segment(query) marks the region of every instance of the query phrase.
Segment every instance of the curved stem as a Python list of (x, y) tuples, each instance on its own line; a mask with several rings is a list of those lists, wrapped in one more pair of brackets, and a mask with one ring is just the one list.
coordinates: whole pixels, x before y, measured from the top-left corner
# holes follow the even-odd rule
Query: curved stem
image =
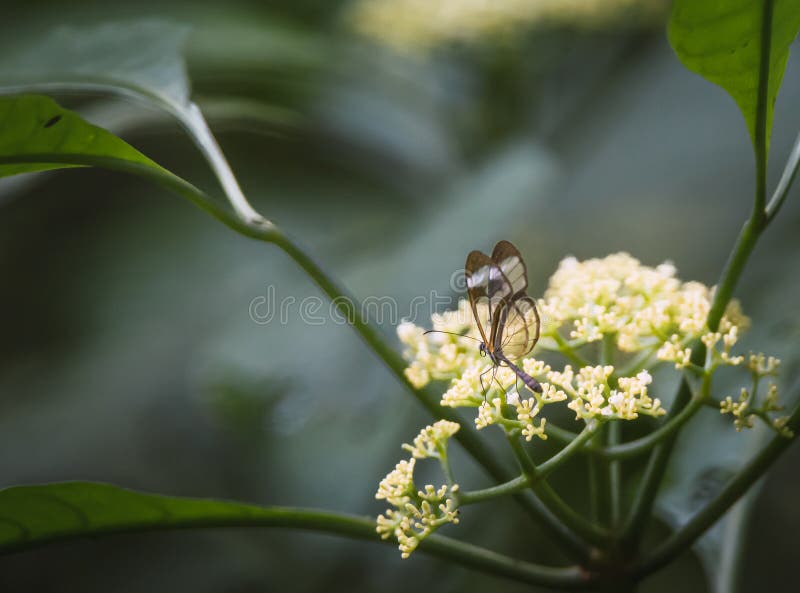
[(580, 434), (557, 426), (549, 422), (545, 426), (545, 434), (564, 444), (571, 444)]
[(482, 502), (497, 498), (505, 495), (514, 494), (522, 491), (529, 487), (530, 483), (528, 477), (524, 475), (521, 475), (500, 485), (478, 490), (461, 492), (456, 496), (460, 506), (468, 505)]
[(570, 591), (579, 591), (591, 589), (593, 585), (591, 577), (580, 567), (570, 567), (558, 568), (543, 566), (512, 558), (478, 546), (442, 536), (432, 535), (425, 539), (417, 549), (426, 554), (451, 561), (467, 568), (492, 574), (535, 585)]
[[(620, 460), (611, 460), (608, 465), (610, 491), (609, 496), (611, 509), (610, 524), (614, 530), (620, 523), (622, 499), (622, 484), (623, 478), (621, 464)], [(608, 442), (611, 447), (618, 445), (622, 438), (622, 426), (618, 420), (617, 422), (610, 423), (608, 431)]]
[[(242, 514), (232, 514), (229, 510), (197, 516), (174, 518), (167, 520), (155, 513), (153, 522), (92, 526), (88, 525), (78, 533), (56, 533), (34, 539), (18, 539), (0, 544), (0, 553), (8, 554), (76, 538), (107, 536), (116, 534), (199, 528), (262, 527), (296, 529), (331, 534), (380, 543), (395, 544), (393, 540), (383, 540), (376, 531), (376, 522), (370, 518), (320, 510), (289, 507), (264, 507), (241, 505), (249, 511)], [(430, 535), (420, 545), (417, 551), (456, 563), (472, 569), (535, 585), (573, 590), (587, 586), (588, 582), (584, 574), (577, 568), (557, 568), (542, 566), (508, 557), (484, 548), (437, 535)]]
[(626, 459), (638, 456), (651, 450), (654, 446), (668, 438), (690, 420), (698, 410), (704, 406), (706, 399), (699, 396), (692, 398), (686, 406), (657, 429), (643, 437), (629, 442), (597, 449), (595, 454), (610, 459)]
[[(623, 527), (623, 545), (633, 552), (638, 548), (657, 495), (676, 436), (673, 434), (655, 446), (651, 453), (643, 476), (639, 485), (630, 511)], [(687, 382), (684, 377), (669, 414), (678, 415), (689, 402), (691, 398), (691, 391)]]
[[(344, 318), (353, 320), (353, 327), (411, 393), (434, 417), (458, 422), (463, 427), (454, 437), (494, 480), (501, 483), (512, 479), (509, 471), (501, 464), (488, 446), (481, 440), (469, 422), (465, 422), (453, 411), (438, 405), (438, 397), (429, 390), (420, 390), (411, 385), (404, 373), (405, 364), (401, 356), (391, 348), (382, 336), (358, 312), (361, 308), (313, 259), (288, 238), (273, 224), (262, 218), (246, 220), (225, 208), (193, 185), (165, 170), (119, 159), (81, 155), (44, 153), (32, 155), (0, 156), (0, 164), (28, 163), (32, 162), (78, 164), (101, 167), (142, 176), (185, 198), (198, 207), (241, 235), (261, 241), (277, 244), (295, 260), (330, 298)], [(584, 543), (560, 523), (557, 518), (534, 497), (520, 494), (514, 498), (536, 522), (540, 523), (570, 557), (580, 561), (586, 560), (589, 552)]]
[(549, 486), (545, 479), (538, 475), (538, 469), (522, 445), (516, 434), (508, 434), (507, 439), (523, 474), (527, 478), (530, 487), (543, 504), (566, 526), (585, 540), (597, 545), (603, 544), (607, 538), (607, 532), (578, 514)]
[(766, 186), (769, 131), (767, 125), (769, 79), (773, 8), (774, 0), (765, 0), (763, 4), (761, 36), (761, 62), (759, 72), (754, 140), (756, 168), (756, 182), (752, 213), (744, 225), (721, 276), (708, 317), (708, 326), (712, 331), (716, 331), (744, 267), (760, 235), (770, 221), (766, 211)]
[(589, 366), (590, 363), (580, 356), (568, 342), (556, 331), (552, 335), (558, 346), (558, 351), (568, 358), (569, 360), (579, 368), (585, 366)]
[[(699, 394), (693, 398), (687, 379), (684, 378), (670, 413), (677, 410), (673, 420), (684, 417), (684, 421), (662, 441), (654, 447), (629, 515), (626, 519), (623, 529), (622, 541), (624, 545), (630, 549), (638, 547), (655, 501), (672, 447), (675, 439), (674, 432), (699, 409), (710, 396), (712, 376), (708, 373), (704, 378)], [(704, 347), (698, 347), (693, 355), (698, 359), (706, 357)]]
[[(780, 455), (793, 443), (794, 439), (776, 435), (763, 450), (750, 461), (728, 483), (719, 494), (689, 520), (681, 529), (676, 532), (636, 567), (635, 574), (641, 577), (651, 573), (664, 566), (694, 543), (700, 536), (720, 519), (763, 475)], [(791, 429), (797, 431), (800, 427), (800, 401), (794, 406), (787, 425)], [(800, 389), (796, 388), (792, 391), (798, 392)]]
[(798, 171), (800, 168), (800, 134), (798, 134), (777, 187), (766, 207), (766, 213), (767, 223), (771, 222), (777, 214), (785, 201)]
[(602, 424), (594, 420), (592, 423), (587, 425), (581, 433), (577, 435), (570, 443), (549, 459), (541, 464), (536, 469), (536, 476), (540, 479), (546, 476), (564, 463), (575, 454), (580, 451), (583, 447), (595, 434)]
[[(567, 445), (549, 459), (537, 467), (533, 481), (541, 480), (566, 462), (580, 450), (586, 442), (592, 438), (600, 424), (593, 424), (588, 426)], [(529, 476), (524, 474), (502, 484), (484, 489), (472, 491), (463, 492), (458, 495), (459, 504), (466, 505), (481, 502), (509, 494), (514, 494), (531, 486), (532, 482)]]

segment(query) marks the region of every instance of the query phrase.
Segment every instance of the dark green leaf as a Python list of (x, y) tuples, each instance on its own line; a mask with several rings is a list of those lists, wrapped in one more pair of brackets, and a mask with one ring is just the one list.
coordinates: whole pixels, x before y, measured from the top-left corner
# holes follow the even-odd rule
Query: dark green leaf
[(246, 526), (305, 528), (336, 533), (364, 539), (379, 539), (372, 520), (327, 512), (280, 507), (266, 507), (224, 501), (171, 497), (140, 493), (105, 484), (81, 482), (66, 482), (44, 485), (11, 487), (0, 491), (0, 552), (8, 553), (61, 540), (117, 533), (188, 528)]
[(48, 97), (24, 95), (16, 97), (0, 97), (0, 127), (3, 131), (0, 137), (0, 163), (15, 163), (11, 164), (0, 164), (0, 177), (29, 172), (79, 165), (105, 164), (114, 168), (113, 164), (147, 168), (158, 174), (170, 175), (167, 171), (112, 134), (85, 121), (78, 115), (61, 107)]
[(151, 19), (85, 26), (62, 26), (51, 29), (47, 35), (33, 39), (24, 45), (18, 44), (0, 66), (0, 87), (38, 92), (32, 89), (66, 90), (111, 89), (123, 90), (159, 105), (167, 105), (177, 111), (188, 107), (190, 90), (185, 64), (181, 54), (189, 29), (186, 25)]
[[(668, 28), (669, 41), (680, 59), (686, 67), (726, 90), (737, 103), (745, 119), (752, 141), (756, 144), (756, 132), (760, 73), (763, 65), (767, 68), (765, 137), (768, 146), (773, 114), (774, 103), (780, 88), (789, 53), (789, 47), (800, 29), (800, 0), (675, 0)], [(762, 40), (763, 17), (770, 14), (770, 3), (772, 7), (771, 27), (765, 28), (766, 38)], [(769, 52), (769, 61), (762, 59), (767, 48)]]

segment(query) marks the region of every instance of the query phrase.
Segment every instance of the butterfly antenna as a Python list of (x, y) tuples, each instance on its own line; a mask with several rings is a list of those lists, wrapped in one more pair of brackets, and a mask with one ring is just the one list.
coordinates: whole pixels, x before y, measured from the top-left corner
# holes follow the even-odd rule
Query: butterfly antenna
[(453, 332), (449, 332), (440, 330), (427, 330), (422, 334), (425, 335), (432, 333), (442, 333), (455, 336), (457, 337), (470, 339), (478, 342), (482, 341), (470, 336)]

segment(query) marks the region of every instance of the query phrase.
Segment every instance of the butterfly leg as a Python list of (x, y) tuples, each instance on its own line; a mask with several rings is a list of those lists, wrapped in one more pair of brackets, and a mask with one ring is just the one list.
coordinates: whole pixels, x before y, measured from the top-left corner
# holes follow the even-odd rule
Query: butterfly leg
[(498, 383), (497, 384), (504, 395), (507, 402), (507, 399), (508, 393), (506, 389), (500, 382), (496, 377), (497, 371), (500, 365), (497, 365), (493, 367), (494, 373), (493, 371), (492, 381), (496, 383)]
[(483, 396), (486, 401), (486, 397), (488, 389), (487, 388), (484, 384), (483, 379), (484, 375), (488, 374), (492, 369), (487, 369), (487, 370), (480, 374), (479, 379)]

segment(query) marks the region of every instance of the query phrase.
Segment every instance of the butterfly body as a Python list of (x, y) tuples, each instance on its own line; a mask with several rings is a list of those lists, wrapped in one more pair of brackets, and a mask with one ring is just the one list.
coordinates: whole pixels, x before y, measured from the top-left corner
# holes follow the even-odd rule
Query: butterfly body
[[(482, 340), (480, 346), (481, 354), (490, 357), (495, 373), (498, 366), (509, 367), (530, 390), (541, 393), (542, 388), (538, 381), (523, 370), (514, 362), (531, 351), (539, 338), (540, 320), (535, 302), (527, 293), (527, 269), (518, 250), (509, 241), (499, 241), (495, 247), (491, 257), (479, 251), (473, 251), (468, 255), (465, 268), (469, 300)], [(480, 313), (485, 307), (489, 315), (485, 325)]]

